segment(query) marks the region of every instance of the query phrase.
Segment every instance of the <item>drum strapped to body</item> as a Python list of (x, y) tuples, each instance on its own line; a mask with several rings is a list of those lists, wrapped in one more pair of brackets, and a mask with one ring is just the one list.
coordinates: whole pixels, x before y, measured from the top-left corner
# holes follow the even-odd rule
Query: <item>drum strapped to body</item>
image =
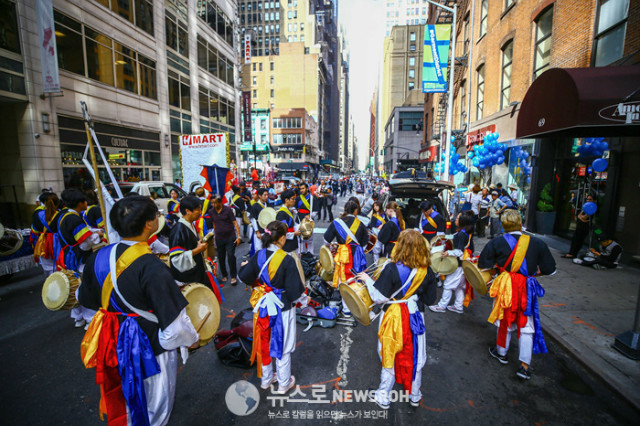
[(469, 284), (473, 287), (475, 291), (482, 295), (486, 295), (493, 281), (496, 270), (494, 269), (490, 269), (482, 270), (478, 268), (477, 264), (469, 260), (463, 260), (462, 263), (463, 272)]
[(42, 289), (42, 299), (46, 308), (53, 311), (62, 310), (69, 310), (78, 305), (75, 293), (81, 282), (81, 274), (68, 270), (61, 270), (50, 275), (46, 280)]
[(365, 253), (368, 253), (373, 250), (378, 240), (377, 236), (373, 233), (369, 233), (368, 238), (368, 242), (364, 250)]
[(431, 257), (431, 267), (433, 271), (437, 274), (444, 275), (449, 275), (455, 272), (458, 267), (458, 261), (457, 257), (451, 256), (443, 256), (442, 250), (432, 254)]
[(200, 345), (201, 347), (209, 343), (214, 337), (218, 329), (221, 317), (219, 303), (215, 295), (212, 290), (200, 283), (190, 283), (180, 288), (181, 292), (189, 303), (186, 308), (186, 312), (190, 319), (194, 327), (200, 336)]
[(339, 290), (344, 302), (348, 307), (351, 313), (358, 322), (365, 326), (369, 326), (371, 323), (371, 316), (370, 314), (374, 305), (365, 284), (358, 280), (354, 280), (350, 283), (341, 283), (339, 286)]

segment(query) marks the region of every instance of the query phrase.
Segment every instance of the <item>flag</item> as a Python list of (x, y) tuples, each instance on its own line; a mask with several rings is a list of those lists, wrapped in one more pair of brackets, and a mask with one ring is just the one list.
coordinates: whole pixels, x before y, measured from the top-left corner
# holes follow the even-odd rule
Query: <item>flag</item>
[(220, 167), (215, 164), (211, 166), (204, 166), (200, 175), (205, 178), (205, 182), (204, 189), (208, 190), (210, 194), (217, 194), (221, 196), (223, 203), (229, 203), (225, 194), (230, 191), (234, 177), (229, 168)]
[(423, 61), (422, 90), (425, 93), (443, 93), (447, 92), (447, 83), (448, 61), (451, 31), (452, 31), (451, 25), (447, 24), (440, 24), (436, 25), (426, 25), (424, 32)]

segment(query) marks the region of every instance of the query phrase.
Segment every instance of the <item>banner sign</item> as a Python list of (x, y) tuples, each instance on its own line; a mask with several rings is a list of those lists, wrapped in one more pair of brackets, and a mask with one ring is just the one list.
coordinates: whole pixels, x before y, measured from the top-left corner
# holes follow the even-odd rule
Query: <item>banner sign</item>
[(44, 93), (57, 93), (61, 91), (59, 77), (57, 57), (56, 39), (54, 27), (52, 0), (36, 0), (35, 4), (36, 9), (39, 44), (40, 49), (43, 86)]
[(251, 37), (249, 34), (245, 34), (244, 43), (244, 49), (245, 63), (250, 63), (251, 61)]
[(252, 142), (252, 131), (251, 108), (251, 91), (242, 91), (242, 111), (243, 115), (244, 137), (244, 142)]
[(424, 32), (423, 62), (422, 85), (422, 92), (427, 93), (445, 93), (447, 90), (447, 75), (448, 71), (447, 67), (451, 33), (451, 24), (439, 24), (437, 25), (426, 25)]
[(229, 163), (229, 147), (227, 133), (213, 133), (211, 134), (187, 135), (181, 135), (180, 140), (180, 156), (183, 186), (188, 189), (193, 182), (199, 182), (203, 187), (206, 181), (201, 174), (204, 166), (209, 166), (216, 165), (220, 167), (228, 167)]
[(474, 145), (484, 144), (483, 143), (485, 135), (495, 132), (496, 127), (493, 123), (492, 125), (481, 128), (475, 131), (468, 132), (466, 139), (466, 146), (469, 151)]

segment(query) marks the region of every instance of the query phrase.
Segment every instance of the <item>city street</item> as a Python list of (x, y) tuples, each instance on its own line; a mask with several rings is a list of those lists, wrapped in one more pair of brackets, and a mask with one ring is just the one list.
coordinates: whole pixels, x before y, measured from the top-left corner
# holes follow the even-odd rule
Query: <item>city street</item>
[[(517, 361), (517, 342), (513, 342), (508, 365), (502, 365), (488, 355), (488, 348), (495, 342), (495, 327), (486, 321), (491, 307), (491, 298), (478, 296), (462, 316), (451, 312), (440, 314), (427, 311), (425, 315), (428, 360), (423, 372), (422, 390), (424, 398), (419, 408), (412, 408), (407, 402), (395, 403), (385, 414), (373, 402), (339, 402), (339, 390), (364, 391), (376, 388), (379, 383), (380, 364), (376, 351), (376, 325), (326, 329), (314, 328), (305, 333), (299, 324), (297, 331), (297, 348), (292, 358), (292, 371), (300, 388), (294, 399), (317, 402), (281, 402), (261, 390), (258, 410), (246, 417), (236, 417), (225, 406), (225, 392), (235, 382), (243, 379), (259, 386), (255, 368), (249, 370), (227, 367), (221, 364), (212, 343), (193, 353), (187, 364), (179, 367), (176, 399), (170, 425), (297, 423), (301, 421), (321, 423), (338, 422), (348, 424), (362, 424), (376, 420), (398, 424), (430, 423), (445, 424), (632, 424), (638, 415), (604, 385), (579, 366), (577, 362), (547, 336), (548, 354), (534, 355), (532, 380), (523, 382), (515, 376)], [(43, 277), (36, 268), (14, 276), (0, 287), (0, 352), (3, 358), (0, 374), (2, 380), (0, 416), (6, 424), (101, 424), (98, 414), (99, 388), (95, 384), (95, 370), (84, 370), (78, 353), (83, 331), (74, 327), (67, 311), (51, 312), (43, 306), (40, 294)], [(227, 328), (235, 314), (248, 307), (249, 292), (241, 285), (224, 287), (221, 328)], [(238, 250), (238, 264), (250, 246), (243, 243)], [(315, 233), (316, 252), (322, 242), (322, 235)], [(480, 249), (487, 240), (479, 239), (475, 248)], [(319, 222), (316, 229), (327, 227), (327, 222)]]

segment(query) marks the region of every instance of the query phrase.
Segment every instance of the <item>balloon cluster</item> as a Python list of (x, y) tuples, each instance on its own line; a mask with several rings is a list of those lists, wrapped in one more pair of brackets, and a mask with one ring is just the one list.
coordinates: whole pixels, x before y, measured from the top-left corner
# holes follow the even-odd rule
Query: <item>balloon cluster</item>
[[(449, 175), (455, 175), (460, 172), (464, 173), (468, 171), (468, 169), (464, 163), (465, 162), (460, 160), (460, 155), (457, 153), (453, 153), (450, 158), (449, 169)], [(446, 157), (444, 153), (442, 153), (441, 160), (435, 167), (435, 171), (439, 173), (443, 173), (444, 172)]]
[(499, 133), (491, 133), (484, 136), (484, 145), (475, 145), (472, 152), (471, 150), (468, 154), (468, 158), (472, 159), (472, 164), (476, 167), (482, 170), (495, 165), (499, 165), (504, 163), (505, 159), (504, 153), (507, 148), (507, 144), (498, 143)]
[(609, 146), (608, 142), (604, 141), (604, 138), (600, 137), (598, 138), (586, 138), (583, 140), (583, 144), (578, 147), (577, 150), (579, 157), (594, 157), (592, 156), (600, 157), (603, 155), (604, 151), (608, 150)]
[(526, 176), (526, 183), (529, 184), (531, 179), (529, 175), (531, 174), (531, 164), (527, 160), (530, 156), (528, 152), (524, 150), (519, 146), (511, 148), (511, 155), (515, 160), (516, 164), (521, 167), (523, 175)]

